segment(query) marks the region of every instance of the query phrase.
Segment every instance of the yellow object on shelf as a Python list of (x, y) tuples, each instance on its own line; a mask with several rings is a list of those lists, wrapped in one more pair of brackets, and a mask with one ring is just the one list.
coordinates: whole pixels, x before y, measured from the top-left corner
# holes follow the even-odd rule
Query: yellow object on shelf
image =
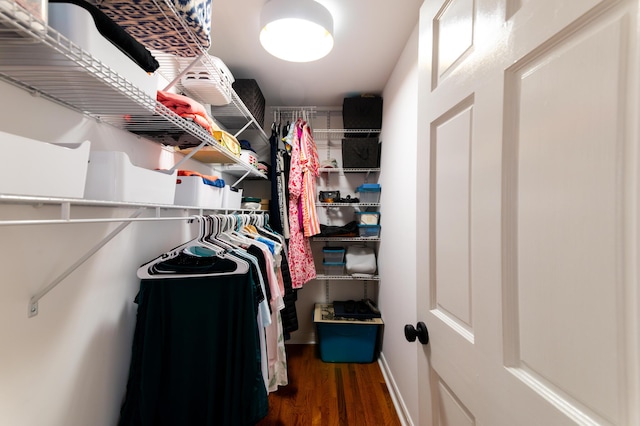
[[(191, 157), (194, 159), (204, 163), (229, 163), (233, 162), (218, 148), (210, 146), (205, 146), (198, 151)], [(241, 146), (237, 139), (229, 133), (223, 130), (213, 130), (212, 134), (215, 140), (217, 141), (233, 155), (239, 158), (241, 151)], [(177, 148), (176, 150), (181, 153), (187, 155), (194, 149), (192, 148), (187, 148), (181, 149)]]

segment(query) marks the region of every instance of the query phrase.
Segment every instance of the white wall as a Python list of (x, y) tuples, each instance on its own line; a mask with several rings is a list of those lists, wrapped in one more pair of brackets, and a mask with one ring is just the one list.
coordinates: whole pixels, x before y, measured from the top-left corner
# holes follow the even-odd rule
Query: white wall
[[(183, 222), (133, 223), (42, 299), (39, 314), (33, 318), (26, 317), (29, 297), (43, 288), (111, 231), (118, 224), (98, 224), (42, 226), (0, 226), (0, 424), (27, 426), (95, 426), (115, 424), (126, 383), (136, 308), (133, 300), (139, 284), (134, 272), (140, 264), (190, 237), (191, 227)], [(412, 424), (418, 413), (415, 343), (406, 343), (403, 333), (404, 324), (415, 323), (415, 226), (420, 224), (415, 202), (416, 186), (417, 101), (417, 28), (412, 34), (384, 91), (384, 111), (382, 140), (381, 207), (382, 239), (379, 256), (380, 284), (377, 298), (386, 323), (382, 358), (388, 367), (390, 383), (398, 392), (406, 421)], [(0, 90), (13, 108), (5, 107), (0, 115), (0, 130), (50, 142), (80, 142), (89, 138), (93, 149), (113, 149), (127, 152), (135, 164), (149, 168), (172, 166), (173, 156), (158, 145), (90, 119), (0, 81)], [(325, 300), (324, 283), (316, 282), (304, 288), (298, 310), (301, 331), (293, 335), (303, 342), (313, 339), (311, 312), (312, 302)], [(16, 206), (0, 204), (0, 219), (47, 217), (56, 207)], [(129, 216), (133, 209), (79, 208), (79, 214), (90, 216)], [(24, 158), (30, 155), (16, 148), (0, 154)], [(190, 162), (184, 166), (204, 173), (210, 171), (200, 163)], [(332, 291), (332, 298), (348, 296)]]
[[(138, 266), (190, 238), (193, 230), (185, 221), (133, 223), (39, 301), (39, 315), (28, 319), (27, 308), (30, 297), (50, 283), (119, 224), (70, 224), (66, 225), (0, 226), (0, 425), (41, 426), (108, 426), (116, 424), (120, 406), (125, 391), (136, 311), (133, 301), (139, 284), (136, 274)], [(1, 82), (4, 105), (0, 119), (0, 130), (44, 141), (77, 143), (89, 138), (93, 148), (127, 151), (136, 165), (151, 168), (172, 166), (173, 156), (158, 145), (103, 124)], [(0, 205), (0, 219), (59, 218), (59, 207)], [(72, 207), (75, 215), (90, 217), (130, 216), (134, 209), (120, 208)], [(0, 152), (1, 160), (26, 161), (38, 152), (26, 152), (18, 145)], [(190, 161), (185, 167), (207, 173), (208, 167)], [(44, 173), (40, 176), (15, 176), (15, 179), (48, 179)]]
[(416, 178), (418, 164), (416, 160), (418, 121), (417, 113), (418, 63), (418, 29), (416, 25), (384, 91), (381, 168), (381, 242), (378, 262), (381, 279), (379, 294), (379, 303), (385, 325), (382, 359), (391, 374), (388, 380), (401, 396), (402, 409), (407, 423), (417, 424), (418, 408), (417, 392), (418, 388), (416, 343), (410, 343), (405, 340), (403, 330), (405, 324), (416, 324), (416, 267), (417, 261), (415, 251), (417, 226), (428, 226), (419, 220), (422, 213), (416, 210), (417, 183)]

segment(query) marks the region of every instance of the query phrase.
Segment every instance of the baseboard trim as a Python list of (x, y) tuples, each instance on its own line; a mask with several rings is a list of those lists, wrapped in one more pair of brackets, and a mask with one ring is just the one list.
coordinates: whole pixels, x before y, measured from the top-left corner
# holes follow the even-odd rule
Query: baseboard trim
[(384, 378), (395, 408), (402, 425), (405, 426), (414, 426), (407, 408), (399, 391), (385, 358), (383, 353), (380, 354), (377, 360)]
[(302, 333), (296, 332), (291, 334), (291, 338), (285, 341), (285, 344), (317, 344), (315, 337), (315, 333), (311, 332), (312, 333)]

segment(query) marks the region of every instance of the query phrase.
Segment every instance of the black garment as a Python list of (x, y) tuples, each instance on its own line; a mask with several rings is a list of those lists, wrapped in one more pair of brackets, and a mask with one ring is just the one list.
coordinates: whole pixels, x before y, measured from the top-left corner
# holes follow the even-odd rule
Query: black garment
[(253, 425), (268, 413), (268, 400), (260, 365), (260, 350), (253, 282), (250, 273), (219, 276), (197, 276), (186, 278), (162, 277), (142, 280), (136, 300), (138, 308), (131, 363), (125, 401), (121, 409), (120, 426)]
[(281, 315), (283, 326), (283, 330), (286, 336), (292, 332), (298, 330), (299, 326), (298, 322), (296, 305), (297, 297), (297, 289), (293, 289), (289, 266), (286, 256), (282, 256), (281, 270), (285, 291), (284, 298), (283, 296), (285, 307), (281, 311)]
[(49, 0), (53, 3), (67, 3), (74, 4), (87, 10), (91, 15), (99, 33), (146, 72), (152, 73), (160, 67), (159, 63), (152, 55), (148, 49), (141, 44), (121, 27), (94, 5), (84, 0)]
[[(261, 274), (262, 274), (265, 286), (265, 296), (268, 301), (271, 301), (271, 294), (270, 287), (268, 283), (268, 278), (267, 263), (265, 259), (265, 255), (263, 251), (259, 247), (255, 245), (251, 245), (245, 250), (250, 254), (256, 258), (258, 262)], [(271, 308), (270, 303), (268, 305), (271, 313)]]
[(269, 204), (269, 221), (271, 228), (280, 234), (283, 233), (282, 217), (280, 211), (280, 194), (278, 190), (278, 175), (284, 171), (278, 169), (278, 162), (277, 158), (278, 152), (279, 139), (275, 130), (273, 130), (269, 140), (270, 146), (270, 158), (271, 164), (269, 177), (271, 185), (271, 198)]

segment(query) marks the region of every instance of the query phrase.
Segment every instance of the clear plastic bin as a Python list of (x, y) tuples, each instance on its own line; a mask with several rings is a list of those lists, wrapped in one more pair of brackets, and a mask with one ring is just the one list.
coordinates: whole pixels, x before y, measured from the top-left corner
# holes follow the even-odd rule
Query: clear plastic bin
[(362, 225), (378, 225), (380, 220), (380, 212), (356, 212), (357, 218), (358, 223)]
[(344, 275), (345, 266), (345, 262), (334, 262), (332, 263), (324, 261), (323, 264), (324, 270), (324, 274), (327, 275), (335, 276)]
[(358, 225), (359, 232), (359, 236), (362, 237), (379, 237), (380, 233), (380, 225)]
[(340, 263), (344, 262), (345, 248), (343, 247), (324, 247), (323, 249), (324, 261), (330, 264)]
[(359, 195), (358, 198), (361, 203), (379, 203), (380, 201), (381, 186), (378, 184), (363, 184), (356, 189), (356, 191)]

